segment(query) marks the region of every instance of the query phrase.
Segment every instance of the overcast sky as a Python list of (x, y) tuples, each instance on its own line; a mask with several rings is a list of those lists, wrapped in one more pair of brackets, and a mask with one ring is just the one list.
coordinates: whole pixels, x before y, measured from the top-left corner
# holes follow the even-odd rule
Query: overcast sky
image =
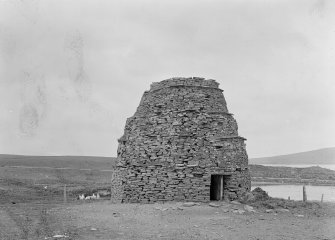
[(224, 91), (229, 111), (233, 113), (238, 122), (240, 135), (248, 139), (246, 143), (249, 157), (267, 156), (297, 152), (335, 146), (335, 48), (335, 2), (324, 0), (260, 0), (202, 1), (168, 0), (164, 1), (150, 0), (123, 1), (101, 0), (42, 0), (0, 0), (0, 153), (40, 155), (81, 155), (116, 156), (117, 139), (122, 136), (126, 118), (133, 115), (144, 91), (148, 89), (151, 83), (178, 76), (195, 76), (216, 79)]

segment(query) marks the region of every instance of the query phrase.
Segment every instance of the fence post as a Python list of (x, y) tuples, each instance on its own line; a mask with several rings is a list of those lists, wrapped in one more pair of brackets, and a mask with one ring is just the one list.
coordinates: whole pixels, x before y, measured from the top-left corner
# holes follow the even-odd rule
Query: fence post
[(288, 196), (288, 200), (290, 200), (290, 196)]
[(322, 194), (321, 201), (322, 204), (324, 198), (324, 194)]
[(304, 184), (303, 189), (303, 201), (306, 202), (307, 200), (306, 186)]
[(64, 189), (63, 194), (64, 200), (64, 204), (67, 203), (67, 195), (66, 184), (64, 184)]

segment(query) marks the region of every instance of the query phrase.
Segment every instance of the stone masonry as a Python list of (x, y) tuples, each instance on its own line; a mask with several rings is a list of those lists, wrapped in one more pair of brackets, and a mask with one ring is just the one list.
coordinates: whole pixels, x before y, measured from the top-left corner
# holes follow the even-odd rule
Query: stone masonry
[(119, 140), (118, 154), (118, 168), (123, 172), (122, 189), (122, 202), (188, 201), (200, 201), (205, 202), (210, 201), (215, 190), (214, 176), (222, 176), (221, 199), (235, 200), (250, 190), (250, 178), (248, 166), (248, 158), (243, 137), (238, 136), (238, 127), (233, 115), (229, 113), (223, 93), (215, 80), (207, 80), (197, 77), (190, 78), (173, 78), (151, 84), (150, 90), (145, 92), (134, 116), (127, 119), (124, 134)]

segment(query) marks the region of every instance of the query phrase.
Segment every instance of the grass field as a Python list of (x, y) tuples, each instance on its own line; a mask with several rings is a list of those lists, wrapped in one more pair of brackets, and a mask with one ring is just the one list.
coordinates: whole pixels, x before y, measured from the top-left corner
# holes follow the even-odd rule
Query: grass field
[(13, 202), (18, 203), (22, 203), (38, 201), (49, 202), (57, 202), (63, 200), (63, 194), (64, 184), (67, 188), (67, 196), (69, 201), (73, 200), (81, 193), (85, 193), (89, 194), (100, 189), (105, 190), (110, 188), (111, 172), (115, 166), (115, 158), (99, 157), (63, 156), (59, 157), (53, 156), (31, 156), (9, 155), (0, 155), (0, 203), (4, 204)]

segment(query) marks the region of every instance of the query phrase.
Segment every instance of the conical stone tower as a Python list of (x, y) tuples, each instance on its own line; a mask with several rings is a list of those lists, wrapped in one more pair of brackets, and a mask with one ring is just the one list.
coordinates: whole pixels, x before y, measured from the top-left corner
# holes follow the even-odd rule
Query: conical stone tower
[(119, 140), (118, 154), (118, 167), (124, 174), (122, 185), (123, 190), (122, 197), (123, 202), (189, 201), (203, 201), (227, 199), (232, 200), (236, 199), (246, 192), (250, 190), (250, 177), (248, 167), (248, 158), (245, 147), (244, 138), (238, 136), (238, 129), (236, 121), (228, 110), (222, 91), (215, 80), (206, 80), (202, 78), (195, 77), (191, 78), (174, 78), (151, 84), (150, 90), (145, 92), (134, 116), (127, 119), (124, 134)]

